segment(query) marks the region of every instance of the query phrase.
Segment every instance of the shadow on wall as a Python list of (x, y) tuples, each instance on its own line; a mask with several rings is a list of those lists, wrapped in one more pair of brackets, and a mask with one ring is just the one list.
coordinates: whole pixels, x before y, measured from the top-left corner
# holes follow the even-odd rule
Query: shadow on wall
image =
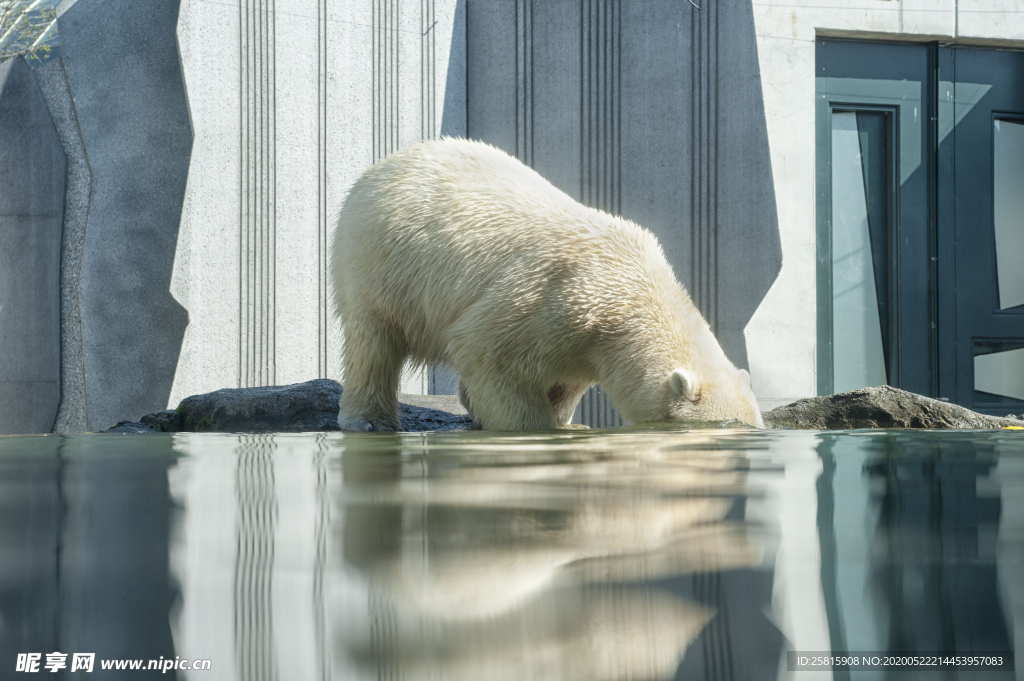
[[(465, 0), (458, 0), (454, 10), (452, 35), (446, 76), (445, 91), (440, 128), (441, 136), (463, 137), (468, 136), (466, 132), (467, 104), (467, 41), (466, 4)], [(429, 371), (428, 390), (429, 394), (456, 394), (458, 390), (458, 374), (450, 368), (443, 366), (432, 366)]]
[(715, 20), (722, 40), (717, 46), (717, 78), (714, 84), (718, 118), (715, 128), (717, 170), (716, 177), (716, 252), (715, 283), (717, 311), (715, 327), (726, 351), (737, 365), (748, 367), (743, 331), (782, 269), (782, 255), (753, 14), (751, 2), (725, 2), (717, 11), (722, 15)]
[(440, 130), (442, 136), (466, 136), (466, 100), (467, 94), (466, 77), (467, 67), (466, 58), (467, 52), (466, 0), (457, 0), (453, 14), (453, 29), (446, 75), (445, 92)]
[(552, 2), (477, 0), (467, 5), (467, 136), (491, 142), (516, 155), (577, 200), (633, 219), (658, 235), (673, 266), (736, 365), (748, 365), (743, 330), (781, 269), (781, 252), (751, 2), (704, 2), (698, 7), (676, 0), (621, 3), (614, 0), (557, 0)]

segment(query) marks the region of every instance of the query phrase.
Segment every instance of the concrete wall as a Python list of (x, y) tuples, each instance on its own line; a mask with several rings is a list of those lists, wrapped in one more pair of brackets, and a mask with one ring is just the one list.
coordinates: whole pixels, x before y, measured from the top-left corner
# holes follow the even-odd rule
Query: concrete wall
[(849, 0), (752, 0), (773, 178), (784, 263), (778, 278), (745, 329), (754, 387), (764, 407), (816, 393), (815, 132), (815, 39), (823, 34), (903, 40), (942, 40), (1007, 44), (1024, 48), (1024, 0)]
[[(16, 59), (1, 63), (0, 127), (30, 130), (34, 144), (24, 147), (19, 133), (0, 136), (0, 177), (13, 177), (2, 193), (0, 267), (3, 358), (0, 362), (0, 430), (96, 429), (176, 403), (186, 395), (227, 386), (281, 383), (340, 374), (340, 332), (328, 302), (326, 248), (334, 216), (350, 184), (368, 164), (413, 141), (446, 133), (487, 139), (518, 155), (581, 201), (622, 213), (653, 229), (733, 360), (749, 367), (765, 407), (815, 392), (814, 41), (822, 33), (912, 39), (1024, 41), (1024, 0), (812, 0), (731, 2), (548, 0), (62, 0), (52, 58), (29, 68)], [(406, 373), (403, 391), (450, 391), (450, 374)], [(32, 246), (15, 244), (14, 215), (33, 215)], [(21, 185), (24, 159), (31, 159), (35, 185)], [(31, 195), (40, 199), (27, 213), (13, 204)], [(608, 417), (607, 405), (593, 397), (596, 418)]]

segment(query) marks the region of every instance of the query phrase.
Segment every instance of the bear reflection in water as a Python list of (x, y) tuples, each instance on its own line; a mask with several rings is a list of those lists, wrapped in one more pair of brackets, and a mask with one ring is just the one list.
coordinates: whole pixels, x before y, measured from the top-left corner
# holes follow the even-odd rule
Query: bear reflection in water
[[(345, 456), (342, 466), (346, 487), (341, 508), (344, 562), (364, 578), (371, 597), (356, 593), (330, 604), (332, 612), (345, 612), (340, 643), (360, 665), (404, 679), (439, 678), (458, 680), (673, 678), (688, 647), (704, 632), (722, 604), (709, 594), (715, 574), (737, 570), (771, 575), (763, 538), (742, 519), (747, 461), (715, 451), (688, 450), (684, 467), (671, 460), (672, 453), (637, 447), (634, 452), (619, 439), (614, 454), (596, 439), (584, 445), (532, 452), (521, 444), (465, 458), (408, 459), (398, 455)], [(760, 612), (768, 607), (766, 590), (757, 599), (756, 588), (731, 616), (760, 621), (777, 643), (782, 638)], [(765, 661), (773, 679), (780, 648), (774, 647)]]

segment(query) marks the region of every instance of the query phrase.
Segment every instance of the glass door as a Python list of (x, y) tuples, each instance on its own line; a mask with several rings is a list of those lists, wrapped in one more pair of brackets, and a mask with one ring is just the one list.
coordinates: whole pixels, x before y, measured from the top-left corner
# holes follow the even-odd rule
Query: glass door
[(826, 394), (886, 383), (929, 395), (935, 391), (935, 350), (930, 325), (930, 245), (932, 157), (927, 153), (931, 124), (926, 114), (932, 93), (931, 54), (928, 46), (839, 40), (819, 40), (817, 47), (817, 83), (818, 361), (819, 393)]
[(958, 47), (940, 49), (938, 114), (939, 126), (939, 232), (940, 254), (939, 308), (940, 386), (942, 394), (965, 406), (991, 413), (1024, 413), (1024, 52)]
[(995, 414), (1024, 413), (1024, 52), (986, 48), (823, 39), (817, 44), (817, 166), (819, 391), (824, 394), (885, 383)]

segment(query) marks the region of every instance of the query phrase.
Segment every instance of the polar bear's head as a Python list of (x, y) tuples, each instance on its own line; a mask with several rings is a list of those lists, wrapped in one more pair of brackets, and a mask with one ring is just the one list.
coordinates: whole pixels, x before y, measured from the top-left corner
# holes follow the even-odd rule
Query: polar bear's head
[(668, 376), (663, 390), (667, 395), (668, 420), (688, 421), (720, 421), (734, 419), (761, 428), (765, 426), (751, 384), (751, 380), (748, 372), (725, 362), (722, 366), (700, 372), (678, 367)]

